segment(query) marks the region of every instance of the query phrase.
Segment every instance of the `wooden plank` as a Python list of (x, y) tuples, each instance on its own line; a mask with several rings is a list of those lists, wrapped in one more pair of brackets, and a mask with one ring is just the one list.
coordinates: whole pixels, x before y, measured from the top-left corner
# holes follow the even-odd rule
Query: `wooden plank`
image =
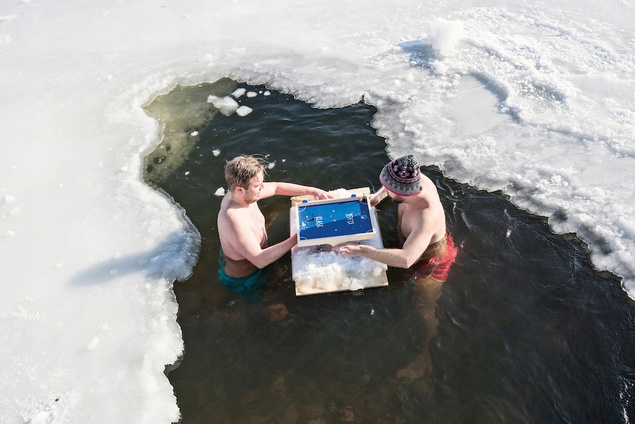
[[(304, 200), (310, 201), (314, 201), (316, 199), (311, 195), (305, 195), (301, 196), (297, 196), (291, 197), (291, 207), (295, 206)], [(347, 189), (348, 194), (354, 194), (358, 196), (370, 196), (370, 189), (367, 187), (363, 187), (365, 188)], [(328, 199), (323, 201), (329, 201)]]

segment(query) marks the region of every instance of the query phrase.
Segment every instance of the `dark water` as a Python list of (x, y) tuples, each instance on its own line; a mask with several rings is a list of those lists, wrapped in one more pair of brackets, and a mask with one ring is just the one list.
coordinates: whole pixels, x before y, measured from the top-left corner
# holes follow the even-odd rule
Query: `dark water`
[[(377, 190), (379, 171), (386, 161), (385, 143), (369, 125), (375, 110), (364, 103), (337, 110), (318, 110), (275, 91), (265, 97), (266, 87), (239, 86), (261, 94), (253, 98), (241, 97), (239, 102), (254, 109), (247, 117), (218, 115), (206, 101), (208, 94), (223, 95), (234, 91), (234, 82), (224, 80), (216, 84), (177, 88), (148, 107), (166, 121), (166, 139), (147, 161), (147, 180), (182, 205), (202, 236), (200, 258), (191, 278), (174, 286), (180, 309), (178, 319), (186, 346), (181, 366), (169, 373), (185, 423), (624, 423), (635, 418), (635, 340), (635, 310), (614, 276), (594, 272), (589, 265), (587, 252), (576, 238), (552, 235), (544, 219), (519, 211), (502, 196), (479, 191), (447, 179), (431, 166), (422, 169), (437, 184), (447, 213), (448, 226), (460, 250), (436, 305), (437, 333), (426, 350), (426, 334), (431, 330), (415, 310), (413, 284), (403, 271), (389, 269), (390, 287), (360, 292), (296, 298), (290, 278), (290, 258), (287, 254), (277, 265), (267, 289), (248, 299), (222, 289), (217, 277), (218, 241), (215, 221), (221, 198), (213, 194), (224, 185), (223, 168), (226, 160), (240, 154), (260, 154), (276, 165), (269, 172), (269, 180), (288, 181), (330, 189), (368, 186)], [(259, 202), (269, 222), (272, 243), (287, 238), (289, 200), (281, 197)], [(396, 245), (396, 207), (386, 200), (378, 209), (385, 245)], [(400, 371), (429, 353), (429, 362), (422, 372), (406, 379)]]

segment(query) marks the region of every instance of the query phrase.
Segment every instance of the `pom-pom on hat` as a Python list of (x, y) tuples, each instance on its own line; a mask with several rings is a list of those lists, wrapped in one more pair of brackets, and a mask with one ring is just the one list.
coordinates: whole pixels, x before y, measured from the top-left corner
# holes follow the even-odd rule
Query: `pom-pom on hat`
[(380, 175), (380, 181), (384, 187), (391, 192), (400, 196), (412, 196), (420, 193), (422, 189), (419, 166), (413, 155), (407, 155), (393, 161), (384, 166)]

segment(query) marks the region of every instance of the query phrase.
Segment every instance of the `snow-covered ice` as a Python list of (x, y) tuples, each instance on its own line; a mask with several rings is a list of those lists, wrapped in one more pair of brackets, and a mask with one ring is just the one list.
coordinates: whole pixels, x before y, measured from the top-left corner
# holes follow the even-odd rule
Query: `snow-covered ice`
[[(503, 190), (518, 206), (547, 217), (555, 232), (576, 232), (590, 247), (594, 265), (622, 276), (624, 289), (635, 299), (635, 107), (634, 6), (629, 2), (561, 1), (530, 3), (523, 1), (374, 1), (264, 2), (253, 0), (152, 2), (148, 0), (82, 2), (78, 1), (24, 0), (0, 4), (0, 267), (4, 289), (0, 301), (0, 421), (8, 423), (170, 423), (180, 418), (176, 400), (163, 370), (177, 359), (183, 349), (172, 285), (174, 279), (187, 277), (196, 261), (200, 237), (180, 208), (142, 182), (141, 158), (159, 143), (160, 124), (144, 112), (141, 106), (176, 87), (229, 77), (289, 93), (320, 108), (348, 106), (363, 99), (379, 110), (372, 124), (386, 140), (391, 157), (413, 152), (423, 164), (437, 164), (447, 176), (486, 190)], [(218, 100), (221, 110), (237, 112), (241, 97), (238, 92)]]

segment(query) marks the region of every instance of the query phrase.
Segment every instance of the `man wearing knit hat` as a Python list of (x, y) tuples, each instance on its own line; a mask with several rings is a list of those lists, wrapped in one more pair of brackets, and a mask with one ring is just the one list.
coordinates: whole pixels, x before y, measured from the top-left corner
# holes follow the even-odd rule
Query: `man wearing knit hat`
[[(427, 177), (421, 174), (416, 159), (411, 155), (399, 158), (387, 164), (382, 170), (379, 178), (382, 185), (381, 189), (370, 197), (372, 207), (387, 196), (398, 204), (398, 231), (403, 244), (401, 248), (390, 248), (378, 249), (370, 245), (350, 243), (346, 243), (335, 246), (333, 250), (345, 256), (364, 256), (394, 267), (410, 268), (417, 263), (417, 268), (429, 268), (427, 264), (446, 256), (448, 244), (445, 215), (435, 184)], [(439, 273), (435, 276), (432, 271), (433, 278), (443, 281), (447, 272)], [(447, 271), (448, 265), (446, 269), (438, 271)]]
[(446, 231), (445, 213), (435, 184), (427, 177), (421, 174), (416, 160), (411, 154), (397, 159), (385, 165), (380, 174), (381, 189), (370, 197), (370, 204), (374, 206), (387, 196), (398, 204), (398, 234), (403, 243), (401, 248), (390, 248), (378, 249), (368, 245), (349, 243), (334, 246), (333, 250), (345, 256), (364, 256), (394, 267), (407, 268), (414, 274), (413, 302), (426, 328), (426, 336), (422, 351), (410, 364), (397, 372), (397, 378), (412, 381), (424, 377), (430, 382), (432, 365), (429, 348), (430, 341), (437, 333), (439, 321), (436, 315), (436, 303), (441, 293), (441, 285), (446, 280), (449, 269), (456, 257), (457, 250), (450, 235)]

